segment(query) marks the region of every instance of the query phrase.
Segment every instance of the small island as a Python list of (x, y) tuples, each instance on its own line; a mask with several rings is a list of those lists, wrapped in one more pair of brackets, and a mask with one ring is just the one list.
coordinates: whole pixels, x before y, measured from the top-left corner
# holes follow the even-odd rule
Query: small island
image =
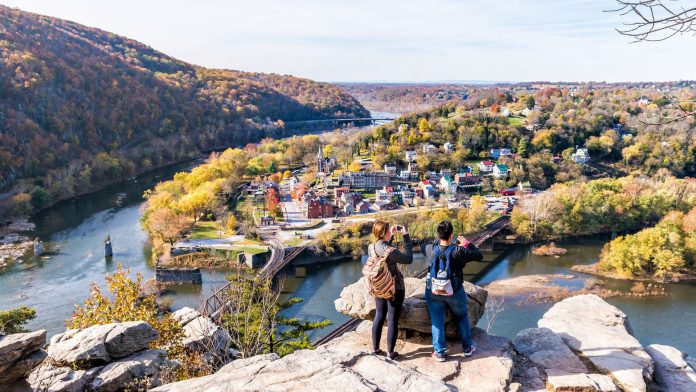
[(563, 255), (567, 253), (567, 249), (556, 246), (555, 242), (552, 242), (547, 245), (542, 245), (534, 249), (533, 249), (532, 253), (539, 256), (553, 256), (557, 257)]

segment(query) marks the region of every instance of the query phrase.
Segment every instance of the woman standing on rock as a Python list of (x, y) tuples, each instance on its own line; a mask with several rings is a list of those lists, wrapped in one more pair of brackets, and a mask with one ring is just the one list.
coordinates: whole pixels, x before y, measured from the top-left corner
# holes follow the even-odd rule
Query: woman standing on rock
[[(363, 270), (367, 284), (375, 298), (376, 311), (373, 323), (372, 332), (373, 354), (381, 354), (380, 343), (385, 316), (388, 324), (387, 341), (387, 357), (394, 360), (399, 354), (394, 351), (398, 329), (398, 323), (405, 294), (404, 277), (396, 265), (401, 264), (409, 264), (413, 263), (412, 244), (408, 231), (403, 226), (391, 226), (388, 222), (377, 220), (373, 226), (373, 231), (376, 241), (368, 246), (368, 260)], [(403, 237), (403, 250), (401, 251), (392, 246), (393, 234), (399, 231)]]

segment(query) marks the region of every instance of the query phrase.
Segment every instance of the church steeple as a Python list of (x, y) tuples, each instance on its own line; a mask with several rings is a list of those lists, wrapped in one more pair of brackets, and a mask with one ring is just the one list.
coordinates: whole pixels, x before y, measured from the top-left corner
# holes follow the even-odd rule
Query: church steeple
[(317, 156), (317, 163), (318, 165), (317, 172), (320, 173), (324, 172), (324, 163), (325, 165), (323, 154), (323, 150), (321, 145), (319, 145)]

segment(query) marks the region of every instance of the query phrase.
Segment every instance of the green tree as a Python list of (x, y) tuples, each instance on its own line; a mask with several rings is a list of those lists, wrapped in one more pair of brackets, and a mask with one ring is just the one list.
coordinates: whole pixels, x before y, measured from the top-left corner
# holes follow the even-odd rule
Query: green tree
[(11, 334), (25, 332), (29, 331), (23, 327), (25, 324), (36, 317), (36, 311), (33, 309), (22, 305), (21, 307), (12, 309), (5, 311), (0, 311), (0, 334)]
[(35, 210), (39, 210), (51, 204), (52, 199), (51, 195), (45, 188), (41, 187), (36, 187), (31, 193), (31, 203)]
[(308, 336), (308, 332), (320, 328), (324, 328), (332, 323), (328, 320), (313, 322), (303, 322), (296, 318), (288, 318), (283, 315), (283, 311), (303, 301), (295, 297), (286, 302), (279, 302), (280, 291), (273, 284), (271, 280), (262, 277), (248, 269), (240, 268), (226, 278), (231, 282), (229, 286), (219, 294), (226, 305), (222, 308), (224, 312), (221, 318), (230, 335), (232, 344), (245, 358), (265, 352), (274, 352), (280, 355), (287, 355), (298, 349), (308, 349), (313, 347)]

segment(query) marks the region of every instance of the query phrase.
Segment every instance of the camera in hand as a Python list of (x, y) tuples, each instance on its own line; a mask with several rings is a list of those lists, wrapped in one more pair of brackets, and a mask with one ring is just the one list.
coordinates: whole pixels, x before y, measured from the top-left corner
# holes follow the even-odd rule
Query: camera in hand
[(396, 225), (395, 227), (397, 231), (402, 231), (404, 230), (404, 226), (400, 225)]

